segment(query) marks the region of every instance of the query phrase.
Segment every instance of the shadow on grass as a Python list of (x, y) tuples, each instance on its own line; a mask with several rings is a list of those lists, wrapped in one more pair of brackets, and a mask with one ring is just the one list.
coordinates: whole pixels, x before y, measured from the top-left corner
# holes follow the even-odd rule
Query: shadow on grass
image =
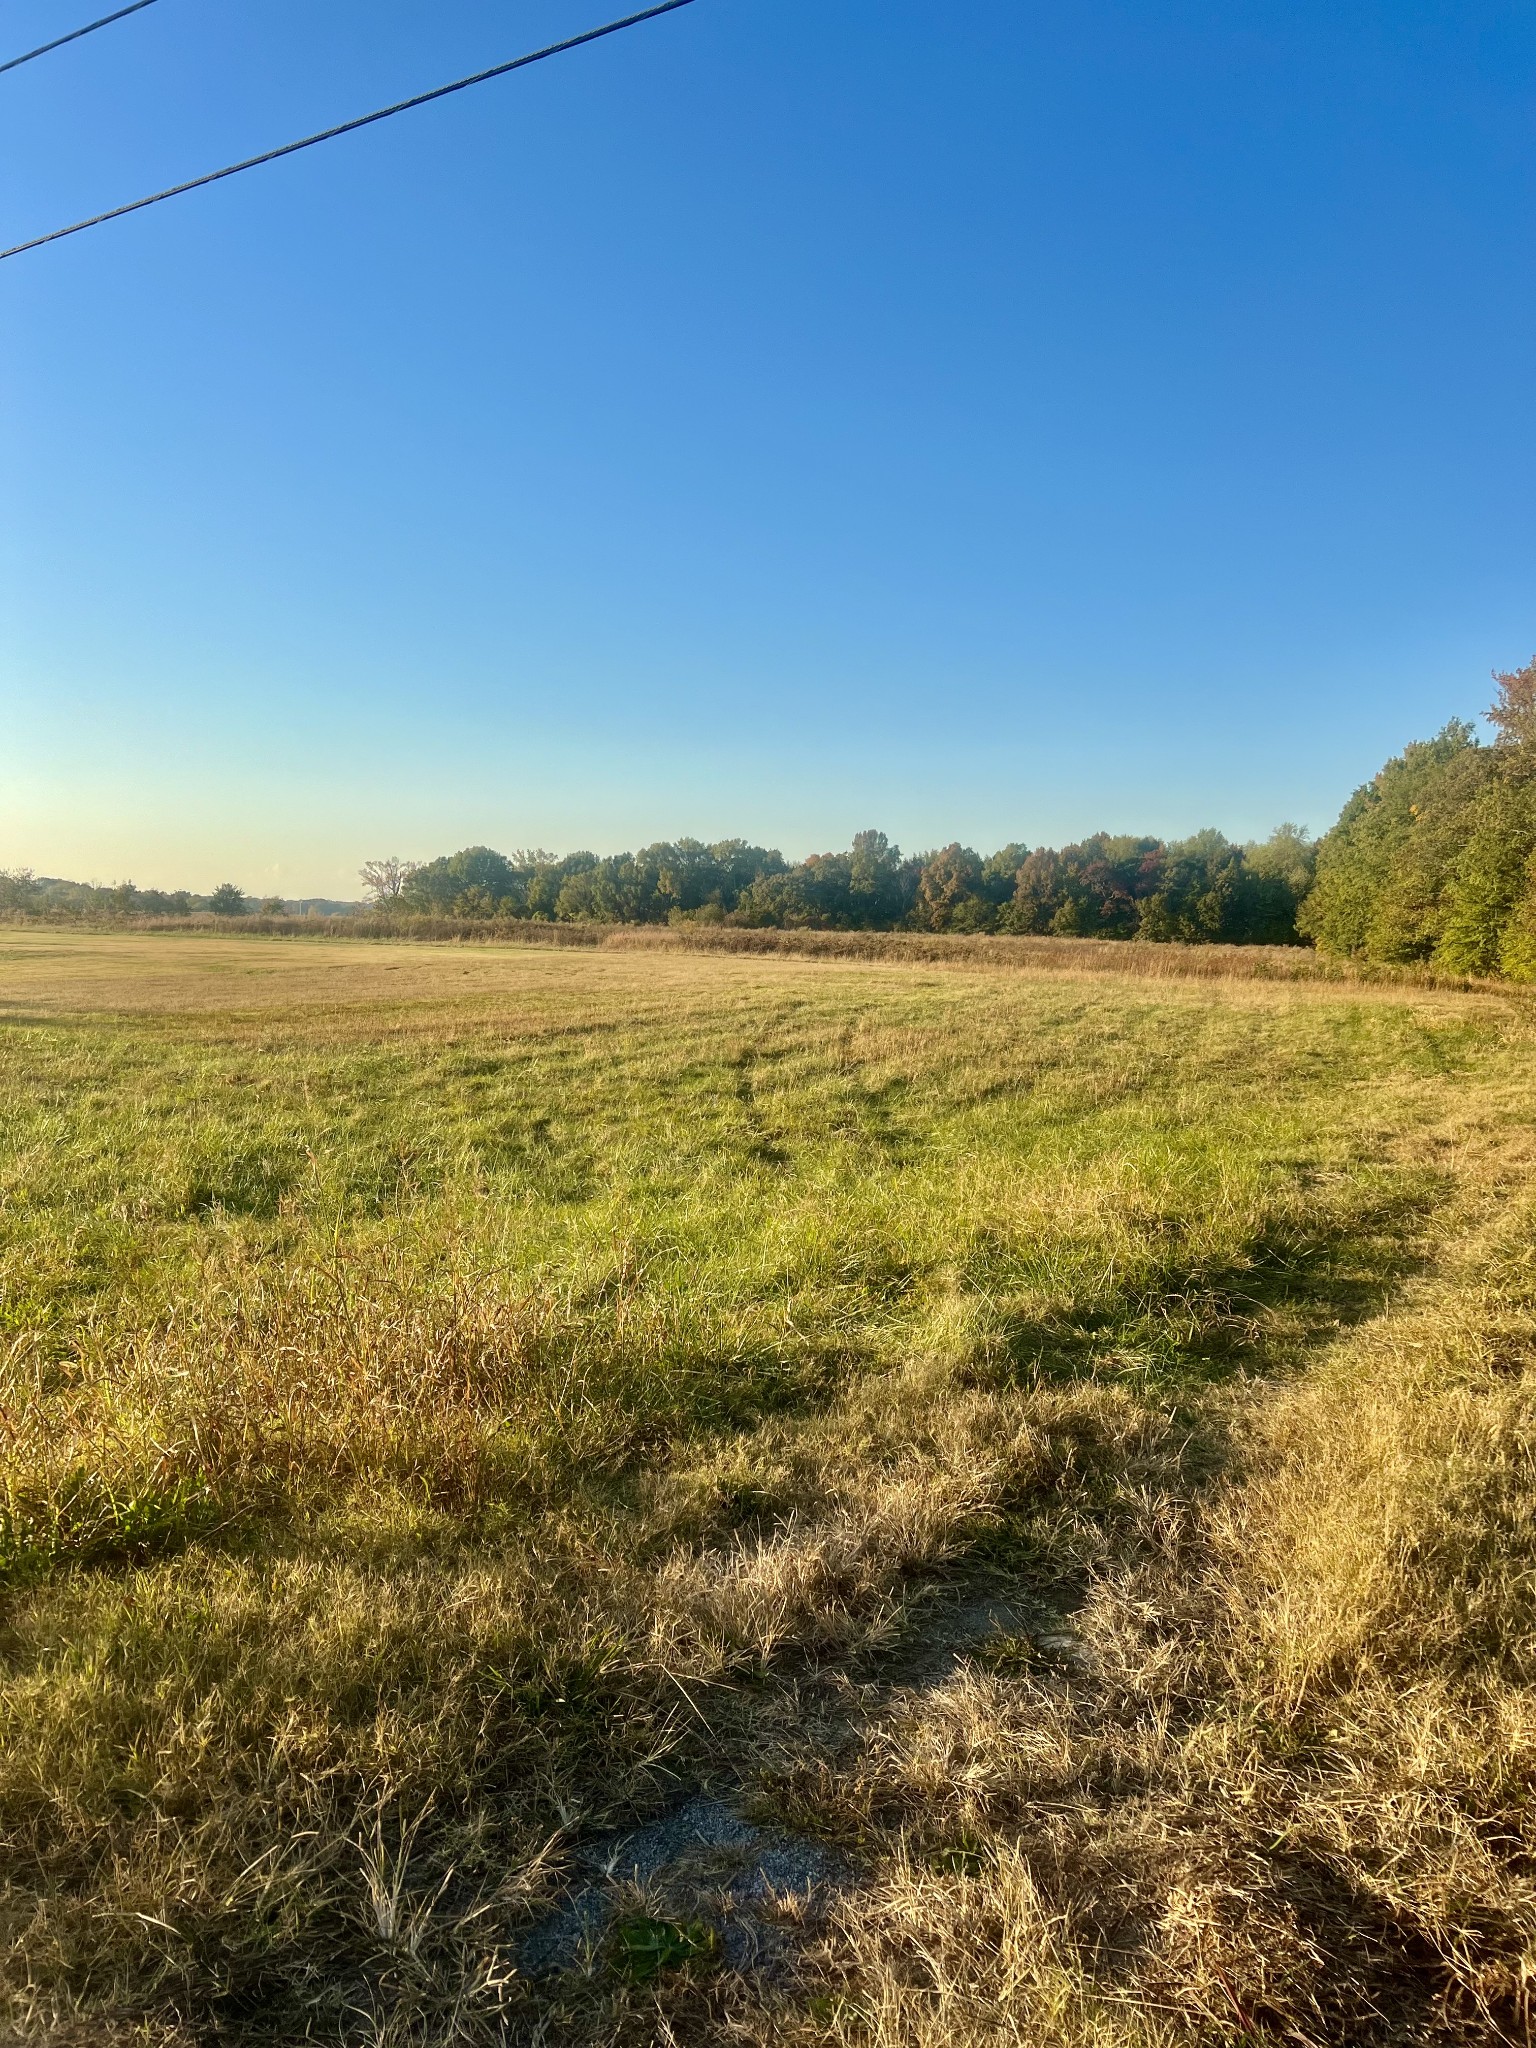
[(0, 1502), (0, 1583), (25, 1583), (69, 1567), (127, 1568), (174, 1553), (220, 1526), (219, 1510), (208, 1488), (190, 1479), (117, 1484), (83, 1467), (76, 1467), (50, 1492), (33, 1496), (12, 1487)]
[[(1484, 1972), (1476, 1994), (1470, 1994), (1464, 1974), (1386, 1896), (1352, 1880), (1330, 1861), (1325, 1850), (1284, 1842), (1256, 1861), (1266, 1887), (1278, 1895), (1305, 1940), (1328, 1964), (1317, 1978), (1314, 1996), (1327, 2040), (1348, 2048), (1369, 2048), (1380, 2042), (1416, 2042), (1426, 2039), (1425, 2016), (1433, 2012), (1440, 2023), (1432, 2037), (1514, 2044), (1530, 2041), (1529, 2006), (1515, 1972), (1494, 1968)], [(1295, 2039), (1294, 2028), (1284, 2012), (1251, 2012), (1257, 2039)], [(1473, 1949), (1484, 1946), (1479, 1907), (1470, 1899), (1463, 1907), (1462, 1939)], [(1502, 1945), (1496, 1937), (1486, 1945), (1491, 1955)]]
[[(514, 1804), (561, 1789), (576, 1810), (604, 1811), (620, 1785), (632, 1814), (682, 1810), (705, 1780), (749, 1781), (766, 1723), (784, 1724), (788, 1703), (809, 1707), (793, 1738), (808, 1779), (823, 1762), (835, 1774), (850, 1724), (849, 1694), (814, 1690), (818, 1665), (832, 1678), (870, 1674), (886, 1695), (895, 1684), (937, 1685), (962, 1657), (1071, 1666), (1071, 1641), (1056, 1642), (1052, 1620), (1066, 1622), (1087, 1578), (1068, 1550), (1052, 1551), (1050, 1527), (1070, 1489), (1074, 1514), (1100, 1519), (1113, 1543), (1147, 1504), (1129, 1499), (1122, 1442), (1085, 1412), (1048, 1421), (1052, 1448), (995, 1516), (960, 1534), (950, 1559), (923, 1561), (907, 1574), (909, 1589), (950, 1585), (942, 1626), (915, 1606), (911, 1633), (926, 1655), (884, 1667), (812, 1651), (790, 1638), (761, 1665), (746, 1647), (729, 1681), (686, 1684), (624, 1627), (565, 1644), (554, 1621), (561, 1589), (574, 1612), (586, 1596), (574, 1567), (568, 1588), (551, 1588), (547, 1627), (534, 1626), (498, 1670), (476, 1667), (477, 1708), (484, 1764), (462, 1813), (493, 1809), (515, 1774)], [(1052, 1388), (1117, 1372), (1140, 1345), (1133, 1395), (1166, 1412), (1168, 1387), (1198, 1388), (1236, 1369), (1279, 1370), (1380, 1306), (1382, 1292), (1423, 1263), (1414, 1228), (1432, 1209), (1435, 1191), (1422, 1188), (1358, 1206), (1306, 1233), (1276, 1230), (1256, 1237), (1241, 1259), (1218, 1265), (1169, 1256), (1122, 1302), (1085, 1316), (1017, 1321), (1002, 1353), (974, 1369)], [(639, 1418), (628, 1459), (605, 1474), (557, 1466), (547, 1484), (563, 1489), (565, 1515), (590, 1541), (589, 1509), (603, 1501), (618, 1544), (626, 1493), (655, 1448), (707, 1430), (746, 1429), (771, 1414), (823, 1410), (870, 1360), (844, 1344), (747, 1360), (699, 1351), (670, 1361), (678, 1376), (665, 1405)], [(252, 2038), (279, 2039), (278, 2024), (308, 2025), (295, 1951), (279, 1962), (210, 1922), (187, 1992), (188, 2008), (233, 2036), (249, 2024)], [(1194, 1426), (1166, 1432), (1149, 1449), (1134, 1485), (1183, 1497), (1223, 1460), (1217, 1424), (1192, 1404)], [(772, 1526), (771, 1503), (748, 1488), (698, 1540), (723, 1548), (744, 1525)], [(960, 1836), (934, 1849), (938, 1876), (966, 1876), (980, 1849)], [(1039, 1597), (1041, 1609), (971, 1596), (966, 1579), (1016, 1586)], [(383, 1953), (351, 1959), (370, 1992), (397, 1964)], [(314, 1542), (301, 1531), (284, 1532), (270, 1502), (261, 1504), (262, 1541)], [(672, 1921), (637, 1921), (652, 1954)], [(339, 1959), (358, 1949), (355, 1930), (337, 1927), (333, 1949)], [(607, 1981), (637, 1977), (627, 1954), (610, 1961)], [(208, 1538), (232, 1545), (252, 1539), (253, 1524)], [(552, 1804), (536, 1818), (563, 1830), (563, 1811)], [(686, 1900), (675, 1924), (691, 1929), (694, 1911)], [(476, 1541), (472, 1519), (454, 1540)]]
[(1240, 1258), (1219, 1262), (1168, 1258), (1119, 1302), (1044, 1316), (1004, 1317), (1001, 1344), (973, 1375), (978, 1383), (1061, 1385), (1089, 1379), (1121, 1379), (1146, 1393), (1191, 1394), (1242, 1371), (1264, 1374), (1294, 1369), (1316, 1348), (1381, 1311), (1387, 1294), (1428, 1262), (1418, 1227), (1429, 1220), (1442, 1195), (1442, 1189), (1421, 1187), (1395, 1192), (1306, 1231), (1279, 1227), (1255, 1236)]

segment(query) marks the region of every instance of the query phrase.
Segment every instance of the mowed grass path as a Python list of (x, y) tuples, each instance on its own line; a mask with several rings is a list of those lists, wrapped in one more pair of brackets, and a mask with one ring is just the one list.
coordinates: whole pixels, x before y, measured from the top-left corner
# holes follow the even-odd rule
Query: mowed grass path
[[(1314, 1933), (1259, 2012), (1237, 1959), (1176, 1961), (1138, 1889), (1177, 1886), (1141, 1842), (1112, 1882), (1128, 1895), (1125, 1925), (1043, 1904), (1064, 1851), (1028, 1850), (1014, 1801), (953, 1803), (966, 1771), (893, 1762), (918, 1735), (828, 1700), (910, 1639), (934, 1585), (982, 1571), (1091, 1617), (1250, 1456), (1233, 1453), (1267, 1387), (1300, 1383), (1440, 1269), (1458, 1232), (1485, 1227), (1491, 1157), (1516, 1178), (1536, 1109), (1530, 1012), (1516, 999), (1252, 983), (1188, 984), (708, 957), (13, 932), (0, 936), (0, 1942), (14, 2027), (182, 2040), (684, 2038), (1014, 2039), (1233, 2039), (1223, 1977), (1249, 2030), (1314, 2025), (1336, 1958)], [(644, 1815), (699, 1783), (727, 1783), (861, 1855), (880, 1878), (788, 1999), (697, 1971), (657, 1984), (526, 1985), (508, 1960), (583, 1830)], [(1019, 1655), (979, 1714), (1020, 1756), (1061, 1717), (1109, 1710)], [(912, 1959), (960, 1924), (981, 1932), (960, 2006)], [(914, 1936), (909, 1858), (931, 1833), (926, 1920)], [(1448, 2006), (1437, 1964), (1405, 2005), (1405, 2028)], [(1359, 2010), (1381, 2010), (1369, 1958), (1356, 1969)], [(1125, 1764), (1144, 1812), (1157, 1767)], [(1027, 1923), (1030, 1968), (1002, 1960)], [(1073, 1799), (1108, 1797), (1074, 1764)], [(1125, 1945), (1154, 1958), (1138, 1990)]]

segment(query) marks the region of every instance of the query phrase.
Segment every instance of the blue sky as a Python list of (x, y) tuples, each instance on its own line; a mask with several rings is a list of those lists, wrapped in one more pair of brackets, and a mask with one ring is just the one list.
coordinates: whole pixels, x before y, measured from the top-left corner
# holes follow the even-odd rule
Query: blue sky
[[(663, 836), (744, 834), (801, 854), (878, 824), (904, 844), (1054, 842), (1096, 829), (1260, 833), (1287, 816), (1320, 828), (1391, 750), (1488, 701), (1487, 674), (1536, 650), (1536, 7), (1339, 1), (703, 0), (656, 24), (0, 267), (0, 863), (101, 879), (348, 895), (360, 859), (482, 842), (611, 849)], [(166, 0), (0, 82), (0, 237), (7, 243), (602, 20), (615, 0)], [(89, 17), (90, 0), (7, 0), (2, 30), (16, 51)]]

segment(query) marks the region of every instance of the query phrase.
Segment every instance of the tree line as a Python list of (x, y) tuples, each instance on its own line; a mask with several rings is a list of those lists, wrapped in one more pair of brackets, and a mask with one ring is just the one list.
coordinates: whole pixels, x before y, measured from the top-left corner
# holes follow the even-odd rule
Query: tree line
[(959, 844), (909, 857), (879, 832), (859, 833), (850, 849), (788, 864), (778, 852), (738, 841), (665, 843), (622, 855), (501, 853), (480, 846), (422, 864), (376, 863), (364, 872), (375, 898), (406, 913), (635, 923), (718, 922), (734, 925), (1126, 938), (1193, 943), (1312, 944), (1332, 955), (1385, 963), (1424, 963), (1458, 974), (1536, 981), (1536, 663), (1496, 676), (1488, 742), (1462, 719), (1410, 746), (1351, 796), (1334, 827), (1319, 842), (1287, 824), (1263, 841), (1237, 845), (1212, 829), (1178, 841), (1103, 834), (1056, 849), (1012, 844), (986, 856)]
[[(1211, 829), (1177, 841), (1101, 833), (1057, 849), (1013, 843), (986, 855), (960, 843), (910, 856), (877, 830), (857, 833), (850, 848), (789, 863), (779, 851), (732, 839), (709, 843), (687, 838), (612, 855), (471, 847), (420, 864), (390, 857), (360, 870), (371, 908), (397, 918), (660, 924), (1073, 936), (1195, 943), (1312, 944), (1331, 954), (1385, 963), (1423, 962), (1461, 974), (1536, 980), (1536, 658), (1526, 668), (1497, 675), (1489, 743), (1460, 719), (1396, 757), (1350, 798), (1335, 826), (1319, 841), (1289, 823), (1262, 841), (1237, 844)], [(77, 883), (0, 871), (0, 914), (107, 919), (289, 913), (300, 907), (274, 897), (257, 901), (229, 882), (207, 895)]]
[(88, 884), (54, 877), (38, 876), (28, 869), (0, 870), (0, 914), (69, 919), (101, 919), (182, 918), (208, 912), (223, 917), (257, 914), (282, 915), (306, 907), (277, 896), (250, 898), (237, 884), (226, 881), (207, 894), (140, 888), (130, 881), (107, 885)]
[(370, 863), (362, 875), (377, 906), (401, 915), (636, 924), (718, 923), (742, 927), (1066, 935), (1241, 943), (1296, 943), (1296, 912), (1310, 885), (1314, 850), (1305, 832), (1287, 824), (1265, 841), (1241, 846), (1210, 830), (1179, 841), (1102, 833), (1057, 850), (1014, 843), (986, 856), (957, 842), (931, 853), (907, 855), (881, 831), (860, 832), (846, 851), (819, 853), (792, 865), (777, 851), (734, 839), (709, 844), (685, 838), (611, 856), (526, 850), (507, 854), (479, 845), (417, 865), (394, 860)]

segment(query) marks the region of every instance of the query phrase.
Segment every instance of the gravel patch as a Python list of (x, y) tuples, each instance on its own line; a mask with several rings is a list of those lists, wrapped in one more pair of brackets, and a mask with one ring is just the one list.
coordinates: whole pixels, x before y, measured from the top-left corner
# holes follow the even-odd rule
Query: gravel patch
[(638, 1829), (610, 1834), (585, 1845), (576, 1861), (586, 1876), (557, 1908), (528, 1930), (519, 1946), (519, 1968), (529, 1978), (598, 1966), (608, 1929), (627, 1912), (639, 1910), (683, 1922), (699, 1921), (715, 1929), (727, 1965), (747, 1975), (777, 1977), (787, 1972), (796, 1935), (822, 1921), (831, 1898), (857, 1880), (850, 1866), (819, 1843), (786, 1831), (756, 1827), (721, 1799), (700, 1795)]

